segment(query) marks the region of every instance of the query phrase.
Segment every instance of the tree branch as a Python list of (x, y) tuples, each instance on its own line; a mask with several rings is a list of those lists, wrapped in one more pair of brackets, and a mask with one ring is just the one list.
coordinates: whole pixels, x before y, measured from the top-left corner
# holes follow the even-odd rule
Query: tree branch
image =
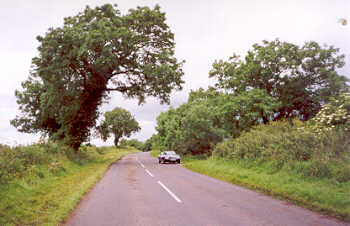
[(125, 71), (121, 71), (112, 73), (112, 77), (113, 76), (120, 74), (133, 73), (137, 72), (134, 70), (127, 70)]
[(113, 91), (126, 92), (128, 89), (128, 87), (119, 87), (117, 88), (106, 88), (106, 91)]

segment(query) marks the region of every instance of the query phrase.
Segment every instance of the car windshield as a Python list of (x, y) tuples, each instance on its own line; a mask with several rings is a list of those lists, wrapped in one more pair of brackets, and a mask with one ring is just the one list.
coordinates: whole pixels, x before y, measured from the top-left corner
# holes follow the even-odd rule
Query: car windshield
[(175, 155), (177, 154), (173, 151), (167, 151), (166, 154), (171, 155)]

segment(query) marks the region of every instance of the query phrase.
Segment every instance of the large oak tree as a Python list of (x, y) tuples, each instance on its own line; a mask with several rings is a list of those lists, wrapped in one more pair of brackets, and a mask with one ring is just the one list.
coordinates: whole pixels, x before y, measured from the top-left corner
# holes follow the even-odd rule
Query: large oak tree
[(22, 114), (10, 122), (20, 131), (32, 133), (41, 132), (48, 135), (54, 140), (61, 140), (76, 149), (89, 137), (91, 129), (95, 124), (99, 114), (98, 108), (102, 102), (107, 100), (111, 91), (121, 92), (125, 97), (138, 99), (140, 103), (144, 102), (146, 96), (152, 96), (159, 97), (162, 102), (169, 102), (169, 95), (172, 90), (182, 88), (182, 67), (183, 61), (179, 62), (174, 56), (174, 35), (166, 23), (166, 18), (157, 5), (152, 9), (145, 7), (139, 7), (135, 9), (130, 9), (127, 14), (122, 15), (116, 5), (107, 4), (93, 9), (88, 7), (76, 16), (65, 18), (63, 27), (50, 28), (44, 36), (38, 36), (37, 39), (40, 43), (38, 56), (32, 59), (32, 68), (28, 80), (22, 83), (23, 90), (16, 92), (17, 101)]

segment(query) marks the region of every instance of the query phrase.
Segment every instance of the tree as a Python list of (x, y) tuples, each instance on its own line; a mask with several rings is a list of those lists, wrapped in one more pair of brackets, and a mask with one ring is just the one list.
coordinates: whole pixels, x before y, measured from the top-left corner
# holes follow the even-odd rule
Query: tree
[(241, 131), (248, 130), (253, 126), (262, 123), (266, 124), (273, 119), (274, 112), (279, 108), (280, 104), (276, 99), (268, 95), (265, 90), (255, 89), (243, 92), (239, 95), (234, 95), (221, 92), (218, 91), (213, 88), (209, 88), (206, 92), (202, 88), (197, 91), (193, 91), (190, 93), (189, 102), (193, 104), (200, 103), (204, 103), (211, 108), (212, 113), (214, 113), (215, 126), (225, 129), (232, 137), (238, 137)]
[(279, 108), (274, 115), (275, 120), (292, 117), (298, 117), (303, 120), (307, 120), (317, 114), (323, 104), (328, 102), (332, 96), (336, 96), (348, 89), (347, 82), (347, 78), (338, 74), (337, 69), (344, 67), (344, 55), (339, 55), (339, 49), (326, 46), (322, 47), (315, 42), (311, 42), (305, 43), (302, 47), (286, 42), (281, 42), (278, 39), (270, 42), (264, 40), (262, 45), (256, 44), (253, 45), (253, 50), (249, 51), (243, 62), (235, 53), (227, 62), (220, 60), (214, 62), (211, 70), (209, 76), (217, 78), (217, 82), (216, 87), (237, 95), (254, 88), (264, 90), (272, 97), (281, 103)]
[(120, 142), (120, 146), (125, 146), (123, 147), (128, 146), (133, 147), (139, 150), (143, 150), (144, 143), (143, 142), (136, 139), (129, 139), (131, 140), (122, 139)]
[(143, 152), (147, 152), (152, 150), (152, 146), (155, 141), (156, 137), (156, 136), (154, 133), (151, 137), (144, 142), (142, 149)]
[(10, 122), (20, 131), (31, 133), (40, 132), (49, 136), (54, 140), (62, 140), (77, 150), (81, 143), (89, 137), (91, 128), (94, 127), (99, 114), (98, 107), (108, 99), (110, 92), (115, 91), (121, 92), (126, 98), (137, 98), (140, 104), (144, 102), (146, 96), (152, 96), (159, 97), (162, 103), (169, 103), (169, 93), (174, 89), (178, 90), (182, 89), (183, 80), (181, 78), (183, 74), (182, 67), (183, 61), (178, 62), (174, 56), (174, 35), (165, 22), (165, 14), (161, 12), (158, 5), (153, 9), (146, 7), (137, 7), (137, 9), (130, 9), (126, 15), (122, 15), (115, 5), (107, 4), (93, 9), (87, 6), (84, 11), (73, 17), (65, 18), (63, 27), (55, 28), (50, 28), (44, 37), (38, 36), (37, 39), (40, 43), (39, 49), (39, 56), (32, 59), (32, 68), (28, 80), (22, 83), (23, 91), (16, 91), (17, 101), (22, 114)]
[(110, 111), (105, 113), (104, 116), (105, 118), (101, 125), (97, 127), (97, 130), (103, 140), (106, 141), (110, 136), (112, 133), (114, 136), (114, 143), (117, 148), (120, 138), (124, 136), (129, 137), (130, 137), (133, 132), (136, 132), (140, 130), (139, 124), (138, 123), (131, 114), (127, 110), (117, 107)]
[(157, 125), (156, 129), (162, 146), (176, 151), (182, 154), (188, 153), (193, 154), (201, 154), (208, 153), (212, 145), (222, 140), (225, 134), (225, 130), (216, 126), (215, 125), (215, 112), (203, 102), (201, 103), (186, 103), (175, 109), (171, 108), (166, 112), (162, 112), (157, 118)]
[(219, 92), (212, 88), (206, 90), (200, 89), (197, 91), (191, 91), (188, 102), (175, 109), (171, 108), (166, 112), (162, 112), (157, 118), (157, 125), (156, 129), (158, 132), (157, 136), (160, 140), (161, 146), (175, 150), (180, 153), (202, 154), (210, 152), (213, 145), (229, 137), (236, 137), (240, 135), (242, 131), (247, 131), (253, 126), (270, 121), (273, 117), (273, 113), (281, 105), (276, 99), (268, 95), (265, 90), (254, 89), (244, 92), (238, 96)]

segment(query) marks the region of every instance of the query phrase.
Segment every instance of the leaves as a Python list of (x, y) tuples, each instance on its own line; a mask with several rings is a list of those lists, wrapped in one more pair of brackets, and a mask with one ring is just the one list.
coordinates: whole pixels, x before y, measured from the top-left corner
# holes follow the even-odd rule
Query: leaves
[(257, 44), (253, 44), (253, 49), (248, 52), (243, 61), (240, 57), (234, 54), (228, 61), (217, 60), (213, 63), (213, 67), (208, 76), (217, 78), (216, 87), (234, 95), (238, 95), (254, 88), (264, 90), (271, 96), (275, 98), (282, 103), (275, 115), (275, 119), (279, 119), (293, 117), (298, 117), (303, 120), (307, 120), (314, 116), (320, 109), (322, 104), (328, 102), (330, 97), (338, 95), (348, 89), (347, 82), (347, 78), (338, 74), (336, 70), (344, 66), (344, 55), (339, 55), (339, 50), (331, 46), (326, 46), (322, 47), (315, 42), (307, 42), (302, 47), (276, 39), (270, 42), (264, 40), (261, 45)]
[(161, 12), (158, 5), (153, 9), (144, 6), (129, 10), (128, 14), (122, 15), (116, 5), (107, 4), (96, 8), (87, 7), (84, 11), (73, 17), (65, 18), (63, 27), (49, 29), (45, 36), (36, 38), (40, 43), (39, 56), (32, 59), (32, 70), (28, 80), (22, 85), (23, 91), (16, 91), (18, 103), (23, 114), (12, 121), (13, 125), (23, 132), (41, 132), (48, 135), (54, 140), (62, 140), (76, 149), (89, 137), (90, 131), (99, 115), (98, 107), (107, 100), (110, 92), (115, 91), (121, 92), (125, 97), (138, 99), (141, 104), (147, 96), (159, 97), (162, 103), (168, 103), (171, 90), (181, 90), (183, 82), (181, 78), (183, 74), (182, 67), (183, 61), (178, 62), (174, 56), (174, 35), (165, 22), (165, 14)]
[(281, 104), (263, 90), (255, 89), (245, 92), (238, 96), (223, 93), (211, 88), (206, 91), (202, 89), (190, 93), (188, 102), (175, 109), (171, 108), (166, 112), (161, 113), (157, 118), (157, 124), (158, 138), (162, 146), (171, 149), (173, 149), (180, 153), (202, 154), (211, 152), (212, 146), (226, 138), (239, 136), (242, 131), (249, 130), (252, 126), (263, 123), (266, 123), (271, 120), (274, 112)]
[(331, 130), (340, 129), (347, 131), (350, 131), (350, 93), (345, 93), (335, 98), (331, 99), (330, 103), (324, 105), (321, 109), (309, 124), (307, 129), (311, 129), (311, 131), (318, 133), (322, 133), (322, 132)]
[(104, 114), (105, 118), (102, 122), (97, 128), (97, 130), (103, 140), (105, 141), (109, 138), (112, 133), (115, 137), (114, 142), (116, 147), (118, 147), (119, 140), (124, 136), (129, 137), (131, 136), (131, 134), (140, 130), (139, 124), (138, 123), (130, 113), (126, 110), (122, 108), (116, 107), (111, 111), (107, 112)]

